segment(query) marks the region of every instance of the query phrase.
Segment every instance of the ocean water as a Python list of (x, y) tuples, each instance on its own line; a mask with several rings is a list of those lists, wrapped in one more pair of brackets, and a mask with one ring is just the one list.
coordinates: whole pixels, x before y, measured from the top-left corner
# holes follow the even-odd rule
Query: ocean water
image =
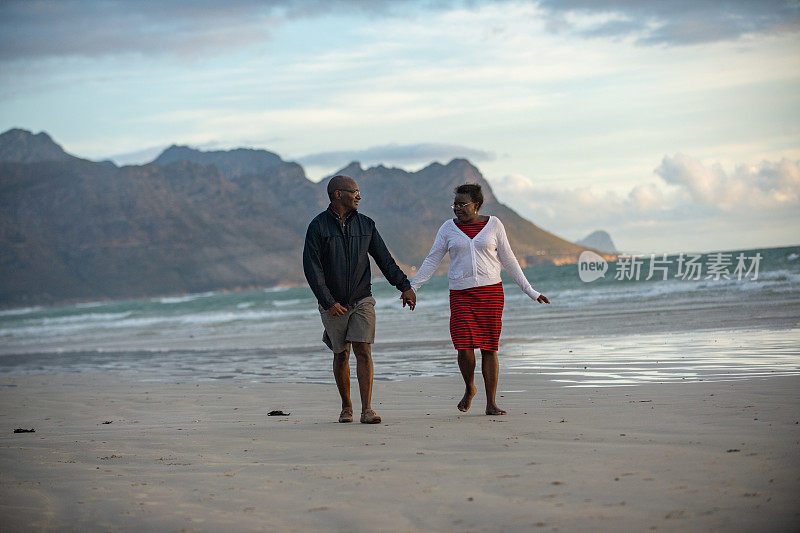
[[(635, 385), (639, 383), (753, 378), (800, 373), (800, 246), (706, 254), (693, 259), (700, 272), (679, 268), (678, 256), (657, 257), (651, 279), (649, 256), (641, 258), (639, 278), (625, 258), (609, 264), (605, 277), (587, 283), (580, 280), (578, 265), (541, 265), (525, 269), (526, 277), (553, 302), (547, 306), (532, 301), (504, 274), (505, 307), (500, 351), (502, 372), (538, 373), (567, 386)], [(112, 372), (123, 379), (180, 381), (214, 379), (332, 383), (330, 354), (320, 340), (322, 331), (316, 301), (307, 286), (236, 292), (215, 292), (133, 300), (2, 310), (0, 314), (0, 375)], [(401, 308), (398, 291), (380, 279), (373, 284), (378, 324), (373, 352), (376, 379), (398, 380), (419, 376), (446, 376), (459, 372), (449, 337), (449, 303), (446, 277), (435, 277), (419, 291), (416, 311)]]

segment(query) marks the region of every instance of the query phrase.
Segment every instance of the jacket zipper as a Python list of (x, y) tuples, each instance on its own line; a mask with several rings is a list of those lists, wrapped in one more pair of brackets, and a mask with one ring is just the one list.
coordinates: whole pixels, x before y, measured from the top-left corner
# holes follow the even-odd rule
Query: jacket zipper
[(350, 244), (348, 236), (346, 224), (349, 216), (341, 222), (345, 253), (346, 267), (346, 279), (347, 277), (346, 289), (347, 307), (350, 307), (351, 290), (350, 255)]

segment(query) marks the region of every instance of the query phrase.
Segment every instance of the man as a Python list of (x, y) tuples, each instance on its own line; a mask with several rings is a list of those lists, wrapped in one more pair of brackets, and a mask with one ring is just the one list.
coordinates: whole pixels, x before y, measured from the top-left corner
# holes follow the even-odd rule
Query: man
[(361, 198), (357, 183), (350, 177), (338, 175), (330, 179), (327, 188), (330, 204), (326, 210), (315, 217), (308, 226), (303, 255), (303, 263), (305, 276), (319, 303), (319, 308), (324, 328), (323, 341), (334, 352), (333, 371), (342, 402), (342, 410), (338, 422), (353, 422), (353, 411), (350, 396), (349, 354), (351, 345), (356, 358), (358, 379), (362, 409), (360, 423), (379, 424), (382, 420), (371, 408), (373, 372), (371, 345), (374, 341), (375, 324), (374, 299), (371, 294), (371, 280), (368, 254), (372, 256), (387, 280), (400, 291), (403, 304), (413, 310), (416, 303), (416, 296), (406, 276), (394, 261), (378, 232), (372, 219), (356, 211)]

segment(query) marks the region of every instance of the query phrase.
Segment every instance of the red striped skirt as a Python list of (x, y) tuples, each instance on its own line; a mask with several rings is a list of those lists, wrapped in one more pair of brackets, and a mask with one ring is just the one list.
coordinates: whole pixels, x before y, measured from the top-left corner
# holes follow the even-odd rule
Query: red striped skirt
[(497, 351), (501, 329), (504, 295), (501, 281), (496, 284), (458, 290), (450, 290), (450, 330), (453, 344), (456, 349), (467, 349), (478, 348), (489, 351)]

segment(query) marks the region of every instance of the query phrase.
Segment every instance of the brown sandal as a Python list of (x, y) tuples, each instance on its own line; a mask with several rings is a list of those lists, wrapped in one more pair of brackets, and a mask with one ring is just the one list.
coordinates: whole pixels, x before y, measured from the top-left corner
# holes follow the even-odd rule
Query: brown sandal
[(352, 409), (343, 409), (340, 414), (338, 422), (341, 423), (348, 423), (353, 422), (353, 414)]
[(381, 423), (381, 417), (376, 414), (373, 410), (369, 409), (370, 410), (363, 411), (361, 415), (360, 422), (366, 424), (377, 424)]

